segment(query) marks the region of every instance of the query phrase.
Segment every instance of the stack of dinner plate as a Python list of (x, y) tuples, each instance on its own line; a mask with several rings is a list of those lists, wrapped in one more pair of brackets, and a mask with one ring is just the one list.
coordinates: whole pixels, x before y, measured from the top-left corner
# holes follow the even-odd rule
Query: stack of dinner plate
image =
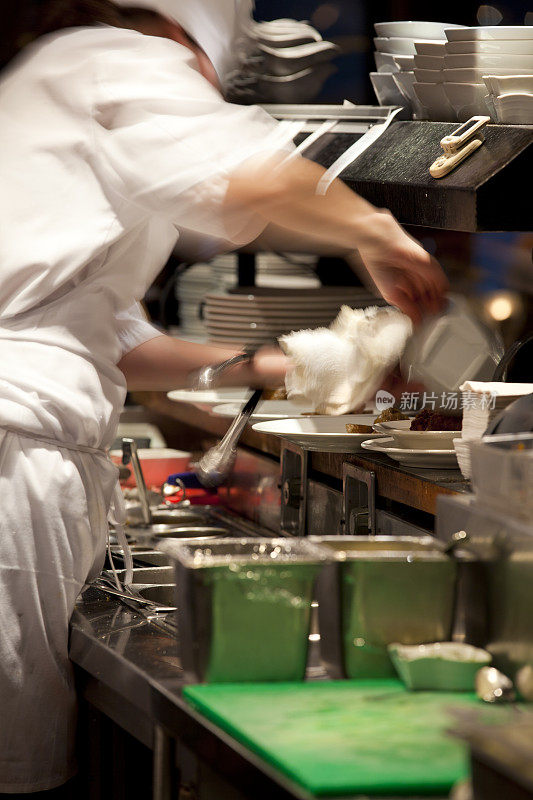
[(213, 277), (210, 264), (199, 263), (192, 266), (179, 276), (176, 283), (176, 297), (179, 303), (179, 310), (180, 326), (177, 332), (180, 336), (201, 338), (206, 336), (206, 328), (202, 316), (202, 306), (205, 296), (216, 288), (217, 284)]
[[(321, 285), (316, 275), (316, 269), (317, 257), (309, 254), (296, 254), (285, 257), (272, 253), (261, 253), (256, 255), (256, 273), (255, 282), (257, 287), (290, 288), (315, 288)], [(234, 253), (216, 257), (211, 263), (213, 278), (217, 288), (224, 289), (232, 288), (237, 284), (238, 268), (238, 258)]]
[(445, 30), (450, 28), (459, 27), (449, 23), (421, 21), (396, 21), (375, 23), (377, 37), (373, 40), (376, 48), (375, 57), (377, 72), (369, 74), (380, 105), (402, 105), (410, 108), (415, 118), (427, 118), (427, 113), (417, 94), (414, 90), (415, 78), (415, 70), (417, 54), (427, 57), (444, 58)]
[[(532, 123), (533, 115), (532, 83), (527, 79), (533, 76), (533, 26), (501, 26), (496, 25), (465, 28), (447, 28), (443, 54), (426, 54), (417, 48), (414, 71), (416, 79), (414, 90), (420, 102), (425, 107), (428, 119), (446, 121), (465, 121), (476, 115), (486, 115), (498, 122)], [(510, 79), (507, 85), (499, 82), (504, 78)], [(525, 79), (517, 83), (512, 82), (519, 76)], [(487, 83), (486, 76), (496, 79)]]
[(307, 22), (290, 19), (280, 19), (261, 23), (250, 21), (247, 27), (246, 34), (240, 41), (241, 53), (238, 58), (239, 66), (227, 79), (226, 92), (231, 100), (242, 103), (253, 102), (276, 103), (309, 102), (317, 96), (326, 79), (337, 70), (330, 62), (339, 52), (338, 45), (323, 39), (319, 32)]
[(272, 342), (278, 337), (293, 330), (314, 328), (330, 325), (341, 306), (346, 304), (357, 309), (384, 303), (364, 289), (355, 287), (284, 288), (255, 287), (224, 292), (214, 292), (206, 295), (204, 314), (210, 342), (224, 344), (247, 344), (258, 345)]

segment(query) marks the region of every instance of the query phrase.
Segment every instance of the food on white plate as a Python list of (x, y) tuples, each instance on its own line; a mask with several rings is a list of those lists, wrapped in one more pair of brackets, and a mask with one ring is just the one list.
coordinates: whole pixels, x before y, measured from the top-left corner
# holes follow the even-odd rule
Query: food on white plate
[(368, 433), (370, 434), (374, 432), (372, 426), (361, 424), (357, 424), (349, 423), (345, 425), (347, 434), (348, 433), (364, 434)]
[(400, 410), (395, 407), (390, 407), (383, 410), (374, 421), (374, 425), (375, 424), (400, 420), (404, 420), (409, 419)]
[(410, 430), (413, 431), (460, 431), (462, 427), (462, 416), (455, 416), (425, 409), (418, 413), (411, 423)]

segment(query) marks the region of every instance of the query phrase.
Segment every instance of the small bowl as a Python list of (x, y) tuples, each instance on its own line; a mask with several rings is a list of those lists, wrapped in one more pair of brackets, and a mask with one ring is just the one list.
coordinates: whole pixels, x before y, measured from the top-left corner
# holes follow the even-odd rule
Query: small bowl
[[(445, 82), (458, 83), (468, 82), (469, 83), (481, 83), (486, 75), (494, 74), (496, 70), (488, 68), (477, 68), (451, 69), (445, 68), (443, 71), (443, 77)], [(518, 72), (521, 75), (533, 75), (533, 69), (526, 69), (498, 68), (497, 71), (498, 76), (516, 76)]]
[(444, 91), (449, 101), (456, 113), (458, 121), (468, 121), (472, 116), (479, 115), (487, 115), (489, 109), (485, 100), (486, 94), (486, 87), (484, 83), (443, 83)]
[(426, 84), (416, 82), (413, 87), (416, 94), (420, 102), (428, 111), (429, 119), (433, 121), (457, 121), (456, 114), (447, 97), (444, 91), (443, 84)]
[(416, 82), (420, 83), (431, 84), (443, 83), (445, 79), (444, 74), (444, 70), (433, 70), (419, 69), (415, 67), (414, 72)]
[(414, 67), (418, 69), (439, 70), (444, 69), (445, 64), (444, 55), (441, 56), (437, 55), (433, 56), (416, 54), (414, 57)]
[(415, 64), (415, 55), (405, 55), (397, 54), (393, 56), (394, 60), (398, 67), (400, 71), (413, 71)]
[(373, 53), (377, 71), (381, 73), (387, 73), (396, 72), (400, 69), (395, 60), (395, 54), (385, 53), (377, 51)]
[(410, 431), (411, 420), (394, 421), (374, 424), (373, 427), (376, 432), (385, 434), (392, 437), (396, 447), (409, 449), (453, 450), (453, 440), (458, 436), (458, 431)]
[(414, 40), (416, 55), (435, 56), (444, 56), (446, 51), (446, 42), (441, 40), (432, 41), (430, 40)]
[(486, 70), (494, 72), (502, 68), (515, 70), (515, 73), (520, 73), (521, 69), (533, 69), (533, 54), (528, 55), (494, 54), (472, 53), (470, 54), (456, 54), (446, 55), (444, 59), (446, 69), (458, 68), (459, 69), (482, 68)]
[(387, 53), (402, 55), (413, 55), (416, 53), (414, 39), (407, 37), (376, 37), (374, 40), (374, 44), (377, 51)]
[(445, 43), (445, 51), (447, 55), (460, 54), (464, 55), (473, 53), (490, 55), (494, 54), (529, 55), (533, 54), (533, 39), (526, 40), (475, 40), (452, 42)]
[(428, 644), (414, 645), (390, 644), (388, 648), (389, 654), (399, 676), (410, 690), (446, 691), (474, 691), (476, 674), (483, 667), (491, 663), (493, 657), (486, 651), (467, 644), (452, 642), (438, 642)]
[(370, 73), (370, 79), (380, 106), (400, 106), (409, 107), (410, 103), (402, 94), (398, 86), (394, 80), (393, 73)]

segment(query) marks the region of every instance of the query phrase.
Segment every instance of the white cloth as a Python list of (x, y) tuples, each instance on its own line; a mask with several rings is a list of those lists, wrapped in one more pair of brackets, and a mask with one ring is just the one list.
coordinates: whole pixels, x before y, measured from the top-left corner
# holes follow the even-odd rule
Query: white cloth
[(283, 129), (259, 109), (229, 106), (196, 70), (191, 52), (175, 43), (125, 30), (100, 26), (72, 30), (38, 40), (13, 64), (0, 80), (0, 425), (29, 434), (0, 433), (0, 595), (2, 606), (0, 645), (0, 792), (41, 791), (66, 781), (72, 773), (73, 695), (67, 649), (67, 625), (78, 592), (93, 569), (101, 565), (107, 528), (106, 515), (117, 471), (99, 455), (80, 454), (28, 438), (34, 435), (101, 449), (112, 442), (125, 394), (125, 380), (116, 364), (125, 352), (160, 333), (141, 318), (137, 305), (176, 242), (179, 226), (241, 243), (262, 229), (263, 221), (242, 214), (229, 217), (222, 207), (229, 171), (250, 156), (284, 146)]
[(294, 364), (294, 369), (287, 374), (286, 387), (289, 399), (298, 402), (306, 401), (320, 414), (341, 415), (356, 409), (370, 399), (379, 387), (381, 381), (398, 360), (412, 331), (412, 322), (397, 309), (372, 307), (365, 309), (352, 309), (344, 305), (337, 318), (329, 327), (293, 332), (280, 338), (280, 345)]
[[(179, 23), (198, 43), (208, 56), (216, 70), (221, 82), (234, 65), (236, 40), (246, 32), (252, 22), (253, 0), (137, 0), (134, 5), (153, 10)], [(133, 5), (129, 0), (114, 0), (119, 5)]]

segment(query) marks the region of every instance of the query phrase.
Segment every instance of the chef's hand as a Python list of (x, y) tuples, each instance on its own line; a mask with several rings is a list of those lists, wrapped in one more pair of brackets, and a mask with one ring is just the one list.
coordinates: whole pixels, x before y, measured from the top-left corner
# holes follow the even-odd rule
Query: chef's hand
[(438, 262), (414, 239), (405, 231), (387, 210), (374, 212), (367, 220), (367, 234), (358, 245), (359, 254), (370, 277), (376, 288), (386, 301), (397, 307), (411, 318), (415, 323), (419, 322), (424, 314), (438, 313), (444, 306), (448, 282)]
[(273, 347), (262, 347), (255, 355), (250, 365), (252, 376), (252, 385), (259, 388), (275, 388), (284, 385), (286, 373), (291, 366), (290, 360), (279, 348)]

